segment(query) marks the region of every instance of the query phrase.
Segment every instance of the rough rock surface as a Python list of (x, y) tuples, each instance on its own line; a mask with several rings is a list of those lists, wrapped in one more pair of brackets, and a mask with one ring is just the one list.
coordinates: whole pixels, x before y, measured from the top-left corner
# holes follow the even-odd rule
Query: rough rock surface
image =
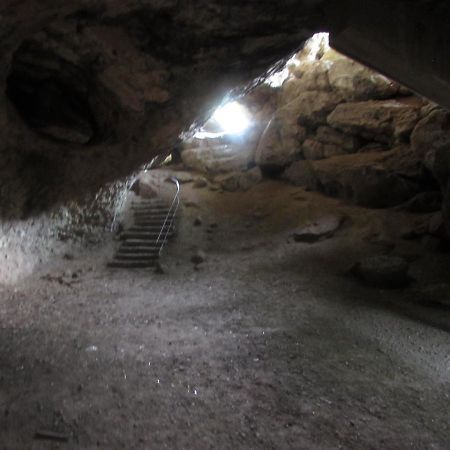
[(218, 140), (202, 139), (204, 140), (194, 139), (189, 148), (185, 148), (181, 154), (182, 160), (186, 167), (202, 172), (211, 174), (240, 170), (245, 170), (253, 160), (253, 153), (251, 149), (247, 148), (240, 148), (229, 143), (222, 143)]
[(262, 134), (255, 154), (255, 161), (258, 165), (265, 166), (284, 166), (294, 161), (300, 157), (302, 143), (305, 139), (306, 135), (306, 129), (298, 123), (298, 116), (295, 112), (295, 108), (298, 108), (298, 104), (294, 102), (281, 108), (275, 113)]
[(331, 88), (341, 93), (350, 101), (354, 101), (391, 98), (397, 94), (399, 90), (399, 85), (380, 74), (348, 58), (341, 57), (330, 66), (328, 73), (329, 84)]
[(408, 273), (409, 271), (409, 265), (404, 259), (396, 256), (380, 255), (379, 256), (367, 257), (355, 265), (352, 271), (356, 276), (360, 278), (366, 283), (372, 286), (380, 288), (399, 288), (407, 286), (411, 280)]
[(214, 180), (219, 183), (223, 190), (231, 192), (238, 191), (245, 191), (249, 189), (254, 185), (261, 181), (262, 177), (261, 169), (259, 167), (255, 167), (245, 172), (233, 172), (218, 176)]
[(344, 216), (340, 215), (327, 215), (318, 218), (312, 222), (308, 223), (296, 230), (293, 234), (293, 239), (297, 242), (313, 243), (323, 239), (331, 237), (340, 227), (344, 220)]
[(419, 119), (420, 108), (419, 105), (414, 105), (392, 100), (376, 101), (355, 102), (345, 103), (338, 106), (328, 117), (328, 124), (333, 127), (341, 130), (346, 133), (361, 136), (365, 138), (383, 142), (397, 142), (407, 138), (413, 130)]
[(334, 156), (347, 154), (340, 146), (334, 144), (328, 143), (322, 143), (317, 140), (313, 139), (306, 139), (302, 146), (302, 154), (305, 160), (314, 160), (325, 159)]
[(0, 7), (1, 51), (0, 88), (8, 94), (0, 104), (0, 126), (3, 131), (0, 149), (3, 215), (12, 216), (18, 208), (21, 214), (40, 192), (40, 202), (36, 209), (47, 209), (55, 203), (96, 191), (103, 184), (129, 174), (175, 144), (180, 133), (196, 120), (203, 121), (214, 106), (232, 89), (251, 82), (299, 47), (324, 20), (318, 2), (301, 1), (278, 4), (266, 1), (250, 4), (235, 1), (223, 3), (206, 1), (188, 2), (140, 0), (96, 2), (67, 0), (62, 4), (35, 0), (19, 1), (5, 0)]
[[(292, 164), (284, 173), (283, 177), (293, 183), (314, 190), (322, 191), (328, 195), (344, 198), (362, 206), (380, 208), (398, 205), (408, 200), (420, 192), (420, 166), (412, 164), (409, 157), (403, 158), (402, 156), (411, 154), (409, 147), (400, 147), (388, 152), (378, 153), (356, 154), (335, 157), (319, 161), (298, 161)], [(416, 170), (414, 174), (413, 170), (414, 166)]]
[(431, 171), (433, 175), (439, 183), (443, 197), (443, 215), (447, 228), (447, 232), (450, 233), (450, 131), (450, 113), (442, 109), (437, 109), (433, 106), (422, 120), (418, 123), (413, 132), (411, 138), (412, 148), (416, 155), (420, 158), (427, 169)]

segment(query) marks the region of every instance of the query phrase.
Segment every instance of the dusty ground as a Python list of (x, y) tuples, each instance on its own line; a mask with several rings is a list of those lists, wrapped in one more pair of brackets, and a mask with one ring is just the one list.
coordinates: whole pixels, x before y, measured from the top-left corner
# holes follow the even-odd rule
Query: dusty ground
[[(276, 182), (264, 182), (245, 194), (221, 193), (183, 186), (184, 203), (178, 234), (163, 257), (169, 271), (161, 276), (149, 271), (109, 270), (104, 266), (115, 244), (75, 256), (73, 260), (59, 259), (13, 289), (2, 288), (0, 306), (0, 449), (7, 449), (223, 449), (450, 449), (450, 310), (418, 306), (412, 301), (417, 286), (449, 277), (450, 257), (426, 251), (420, 244), (400, 244), (396, 237), (411, 218), (398, 213), (362, 210)], [(416, 282), (409, 290), (385, 291), (364, 287), (345, 274), (348, 267), (362, 255), (386, 252), (385, 240), (396, 243), (393, 253), (408, 256)], [(313, 245), (295, 243), (288, 239), (291, 231), (306, 220), (335, 209), (347, 214), (346, 225), (333, 238)], [(67, 442), (34, 439), (38, 430), (58, 431), (69, 436)], [(198, 247), (206, 251), (207, 259), (196, 271), (189, 259)], [(375, 233), (381, 233), (381, 243), (369, 243), (367, 239)], [(196, 216), (201, 216), (202, 226), (192, 226)], [(65, 270), (75, 274), (71, 282), (70, 274), (58, 278)]]

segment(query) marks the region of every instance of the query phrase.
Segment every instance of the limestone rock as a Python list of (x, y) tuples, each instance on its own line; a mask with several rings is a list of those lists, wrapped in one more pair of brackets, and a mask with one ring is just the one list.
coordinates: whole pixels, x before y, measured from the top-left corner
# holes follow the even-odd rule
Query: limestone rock
[(339, 92), (351, 101), (385, 99), (395, 96), (399, 90), (399, 85), (393, 81), (374, 71), (348, 58), (343, 57), (332, 63), (328, 72), (329, 83), (332, 89)]
[(239, 179), (239, 188), (244, 191), (248, 190), (249, 189), (253, 186), (259, 183), (262, 179), (262, 173), (260, 168), (259, 167), (255, 167), (243, 173), (242, 173)]
[(313, 243), (323, 239), (331, 237), (340, 227), (344, 220), (344, 216), (331, 214), (319, 218), (299, 228), (293, 234), (293, 239), (297, 242)]
[(237, 150), (229, 144), (217, 144), (209, 142), (196, 147), (184, 149), (181, 154), (182, 160), (186, 167), (205, 173), (216, 173), (227, 172), (246, 169), (254, 157), (250, 152), (242, 152)]
[(412, 281), (408, 274), (409, 270), (409, 265), (402, 257), (381, 255), (368, 257), (356, 264), (352, 269), (352, 273), (369, 285), (378, 288), (399, 288), (407, 286)]
[(315, 166), (312, 161), (303, 160), (299, 160), (291, 164), (283, 173), (282, 177), (293, 184), (304, 187), (309, 190), (319, 190), (319, 181), (315, 170)]
[(297, 96), (293, 103), (296, 104), (297, 113), (297, 117), (300, 124), (315, 127), (322, 125), (327, 123), (327, 117), (343, 100), (342, 96), (334, 92), (308, 91), (309, 92), (304, 92)]
[(318, 160), (328, 158), (333, 156), (346, 154), (339, 146), (332, 144), (326, 143), (322, 143), (317, 140), (313, 139), (306, 139), (302, 146), (302, 153), (305, 160)]
[(448, 155), (450, 155), (450, 113), (442, 109), (432, 109), (431, 112), (418, 122), (412, 133), (411, 138), (412, 148), (416, 155), (423, 160), (427, 168), (432, 171), (442, 185), (446, 185), (448, 179), (450, 175), (450, 159)]
[(361, 136), (364, 138), (382, 142), (397, 142), (407, 138), (414, 128), (419, 119), (419, 106), (408, 104), (393, 100), (380, 101), (352, 102), (339, 105), (328, 117), (327, 121), (330, 126), (341, 130), (346, 133)]
[(215, 181), (219, 183), (223, 190), (230, 192), (241, 191), (245, 191), (249, 189), (254, 185), (260, 182), (262, 178), (262, 174), (259, 166), (244, 172), (234, 172), (216, 177)]
[(198, 177), (194, 179), (193, 186), (195, 188), (203, 188), (208, 186), (208, 182), (206, 178), (202, 177)]
[(328, 71), (331, 65), (329, 62), (321, 61), (304, 61), (292, 71), (294, 76), (286, 81), (282, 86), (281, 99), (281, 103), (288, 103), (305, 91), (330, 91), (330, 84), (328, 78)]
[(255, 163), (262, 166), (284, 166), (299, 158), (301, 153), (301, 145), (306, 136), (306, 129), (298, 124), (297, 103), (290, 103), (276, 112), (268, 124), (261, 136), (255, 155)]
[(296, 161), (284, 172), (283, 178), (297, 185), (304, 186), (308, 189), (321, 191), (330, 196), (345, 198), (361, 206), (380, 208), (395, 206), (405, 202), (420, 192), (419, 174), (417, 174), (418, 181), (403, 176), (402, 172), (410, 169), (402, 166), (404, 159), (398, 156), (409, 150), (406, 148), (397, 148), (389, 152), (379, 153), (354, 154), (342, 156), (337, 156), (327, 159), (315, 161)]
[(328, 126), (320, 126), (317, 130), (315, 138), (318, 141), (324, 144), (332, 144), (349, 153), (357, 151), (360, 146), (360, 141), (357, 136), (349, 135), (345, 134), (335, 129)]

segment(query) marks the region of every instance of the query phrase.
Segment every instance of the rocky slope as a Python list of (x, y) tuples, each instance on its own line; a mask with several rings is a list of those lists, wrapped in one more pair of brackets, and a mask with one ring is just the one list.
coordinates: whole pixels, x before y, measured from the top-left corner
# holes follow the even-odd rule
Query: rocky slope
[[(255, 166), (267, 173), (281, 173), (284, 179), (295, 184), (349, 200), (361, 206), (380, 208), (402, 205), (417, 212), (439, 211), (442, 196), (444, 216), (450, 227), (448, 194), (450, 135), (448, 128), (449, 113), (391, 80), (329, 48), (326, 35), (315, 35), (288, 64), (288, 76), (280, 88), (260, 87), (249, 97), (243, 97), (241, 102), (257, 111), (248, 133), (235, 138), (191, 140), (186, 143), (182, 156), (186, 166), (214, 175), (222, 172), (245, 171)], [(254, 105), (254, 98), (259, 99), (259, 107)]]

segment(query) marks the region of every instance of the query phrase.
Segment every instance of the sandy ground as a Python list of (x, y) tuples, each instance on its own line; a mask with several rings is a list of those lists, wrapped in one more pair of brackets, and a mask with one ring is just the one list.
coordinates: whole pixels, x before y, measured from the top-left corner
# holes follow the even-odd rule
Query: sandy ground
[[(418, 243), (402, 243), (396, 238), (412, 219), (400, 213), (363, 210), (273, 181), (263, 183), (244, 194), (215, 192), (183, 186), (184, 206), (180, 215), (178, 233), (163, 257), (168, 272), (160, 276), (148, 270), (132, 271), (107, 269), (105, 265), (117, 242), (75, 256), (73, 260), (58, 259), (16, 287), (0, 290), (0, 449), (273, 449), (450, 449), (450, 310), (418, 306), (413, 302), (416, 286), (448, 278), (450, 256), (427, 251)], [(387, 252), (386, 240), (395, 244), (393, 252), (408, 257), (416, 283), (406, 290), (386, 291), (362, 286), (345, 272), (362, 255)], [(332, 238), (312, 245), (292, 242), (289, 234), (300, 224), (331, 210), (346, 213), (346, 225)], [(35, 439), (36, 431), (61, 432), (65, 442)], [(189, 259), (198, 248), (205, 250), (208, 259), (196, 269)], [(370, 243), (367, 238), (379, 233), (379, 243)], [(196, 216), (201, 216), (202, 226), (192, 226)]]

